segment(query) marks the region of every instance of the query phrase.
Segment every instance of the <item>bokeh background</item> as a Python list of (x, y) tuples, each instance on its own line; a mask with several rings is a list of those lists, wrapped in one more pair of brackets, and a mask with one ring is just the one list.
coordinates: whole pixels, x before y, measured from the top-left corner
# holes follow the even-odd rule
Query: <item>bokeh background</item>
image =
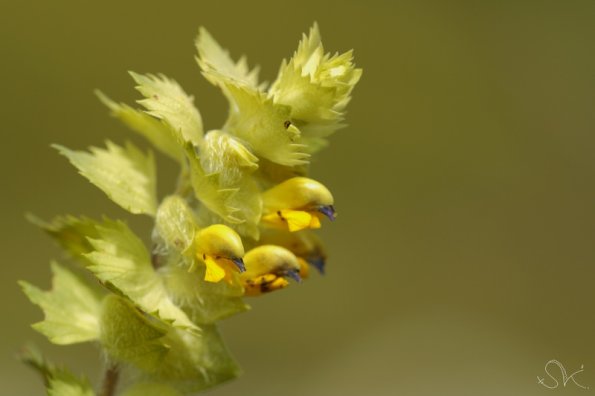
[[(302, 33), (317, 19), (328, 51), (355, 49), (356, 63), (365, 70), (348, 110), (349, 127), (334, 135), (331, 147), (314, 159), (313, 175), (333, 190), (341, 217), (322, 231), (330, 253), (327, 276), (253, 301), (253, 311), (225, 321), (222, 327), (230, 347), (246, 372), (240, 379), (210, 391), (208, 395), (490, 395), (595, 394), (595, 243), (595, 100), (595, 1), (522, 1), (260, 1), (37, 1), (2, 1), (0, 8), (1, 134), (1, 280), (0, 393), (8, 395), (43, 395), (37, 376), (14, 359), (21, 344), (36, 342), (49, 356), (98, 381), (102, 363), (94, 346), (53, 347), (28, 326), (42, 317), (41, 312), (27, 302), (15, 283), (20, 278), (48, 288), (50, 259), (64, 256), (52, 242), (23, 219), (27, 211), (46, 218), (65, 213), (126, 217), (140, 234), (149, 236), (149, 220), (130, 217), (77, 174), (49, 145), (58, 142), (74, 149), (100, 144), (107, 138), (120, 142), (137, 139), (118, 123), (91, 93), (97, 87), (116, 99), (131, 102), (138, 97), (126, 71), (162, 72), (178, 80), (196, 99), (207, 128), (219, 127), (226, 115), (226, 101), (202, 78), (194, 61), (193, 39), (202, 24), (236, 57), (243, 53), (262, 66), (262, 77), (272, 81), (282, 58), (291, 56)], [(536, 383), (549, 359), (559, 359), (570, 373), (585, 365), (577, 380), (592, 389), (579, 389), (571, 382), (551, 391)], [(174, 167), (167, 159), (159, 157), (159, 190), (162, 195), (174, 187)]]

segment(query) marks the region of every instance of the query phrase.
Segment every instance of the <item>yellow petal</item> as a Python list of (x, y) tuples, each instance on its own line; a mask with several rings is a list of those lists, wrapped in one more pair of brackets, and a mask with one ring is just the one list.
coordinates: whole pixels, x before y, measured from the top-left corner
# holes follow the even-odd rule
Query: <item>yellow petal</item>
[(279, 277), (273, 274), (266, 274), (252, 279), (248, 279), (244, 281), (245, 296), (256, 296), (273, 291), (281, 289), (289, 285), (288, 281), (282, 277)]
[(289, 282), (285, 279), (281, 277), (276, 278), (271, 284), (270, 282), (269, 289), (266, 291), (273, 291), (278, 290), (284, 288), (289, 285)]
[(309, 225), (309, 228), (313, 229), (317, 229), (321, 228), (321, 223), (320, 218), (317, 213), (313, 214)]
[(261, 221), (267, 224), (276, 228), (286, 229), (285, 221), (280, 217), (278, 213), (269, 213), (271, 214), (264, 215), (262, 216)]
[(205, 258), (206, 268), (205, 277), (205, 281), (212, 282), (216, 283), (225, 277), (225, 271), (215, 260), (208, 256)]
[(316, 229), (322, 227), (318, 213), (312, 213), (305, 211), (285, 209), (276, 212), (267, 214), (262, 216), (261, 221), (274, 228), (287, 229), (291, 232), (294, 232), (309, 228)]
[(310, 227), (313, 217), (310, 213), (303, 211), (286, 210), (282, 210), (281, 213), (282, 217), (286, 220), (288, 225), (289, 231), (294, 232), (305, 229)]

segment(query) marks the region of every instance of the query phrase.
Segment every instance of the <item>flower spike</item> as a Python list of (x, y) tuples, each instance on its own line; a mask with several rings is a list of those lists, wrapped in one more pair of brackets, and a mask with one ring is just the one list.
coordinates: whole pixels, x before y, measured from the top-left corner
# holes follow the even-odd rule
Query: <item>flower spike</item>
[[(311, 156), (329, 144), (327, 138), (344, 125), (345, 109), (362, 71), (354, 67), (352, 51), (333, 54), (325, 52), (317, 23), (306, 34), (291, 59), (283, 61), (276, 80), (270, 86), (258, 80), (259, 67), (249, 67), (245, 56), (235, 59), (202, 27), (196, 40), (197, 60), (203, 76), (220, 90), (229, 102), (228, 119), (216, 129), (204, 131), (202, 113), (195, 107), (194, 96), (183, 89), (176, 81), (161, 74), (131, 74), (142, 97), (135, 107), (114, 101), (97, 90), (97, 96), (124, 125), (150, 142), (156, 151), (173, 159), (180, 169), (175, 190), (164, 197), (158, 194), (156, 162), (153, 154), (131, 144), (122, 145), (106, 142), (106, 149), (93, 147), (88, 151), (73, 151), (61, 146), (54, 146), (93, 184), (129, 213), (148, 215), (153, 224), (149, 246), (125, 222), (61, 216), (48, 223), (29, 215), (29, 219), (54, 238), (95, 282), (89, 284), (65, 267), (53, 264), (53, 289), (45, 292), (28, 283), (19, 282), (29, 300), (42, 308), (46, 319), (33, 326), (55, 344), (97, 342), (109, 362), (101, 394), (111, 394), (120, 389), (123, 396), (178, 396), (199, 393), (239, 375), (239, 370), (217, 330), (218, 321), (250, 309), (244, 297), (261, 296), (309, 278), (313, 268), (324, 274), (327, 256), (323, 244), (312, 230), (320, 228), (323, 218), (336, 219), (333, 194), (323, 184), (308, 177)], [(43, 373), (50, 395), (67, 394), (91, 396), (95, 394), (88, 382), (63, 373), (37, 357), (28, 360)], [(119, 376), (126, 376), (126, 388), (114, 382)]]

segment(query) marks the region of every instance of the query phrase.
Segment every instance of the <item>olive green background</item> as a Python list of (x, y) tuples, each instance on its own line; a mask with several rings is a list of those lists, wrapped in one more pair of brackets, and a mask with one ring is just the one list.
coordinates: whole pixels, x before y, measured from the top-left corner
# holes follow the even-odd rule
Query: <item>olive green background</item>
[[(327, 275), (253, 301), (253, 311), (227, 320), (222, 327), (230, 347), (246, 372), (240, 379), (211, 391), (208, 395), (595, 395), (595, 313), (593, 308), (595, 264), (595, 111), (595, 3), (591, 1), (251, 1), (41, 1), (3, 1), (0, 6), (2, 151), (1, 280), (0, 394), (35, 395), (44, 393), (39, 379), (13, 357), (28, 340), (38, 344), (49, 356), (98, 381), (103, 359), (95, 346), (53, 347), (28, 326), (43, 316), (20, 292), (15, 281), (22, 278), (44, 287), (49, 287), (49, 260), (65, 258), (52, 242), (23, 219), (26, 211), (45, 218), (64, 213), (125, 217), (146, 238), (149, 234), (149, 219), (130, 217), (82, 178), (49, 145), (57, 142), (73, 148), (101, 145), (104, 139), (139, 141), (109, 115), (91, 92), (98, 87), (114, 98), (131, 102), (138, 96), (126, 71), (166, 73), (194, 95), (208, 129), (221, 125), (227, 109), (222, 95), (202, 78), (195, 63), (193, 39), (202, 24), (236, 57), (245, 52), (251, 64), (260, 63), (264, 79), (273, 80), (282, 58), (292, 54), (302, 33), (317, 19), (328, 51), (355, 49), (356, 64), (365, 70), (348, 110), (349, 127), (333, 135), (331, 147), (313, 160), (313, 175), (333, 190), (340, 217), (322, 230), (330, 255)], [(577, 381), (592, 388), (581, 390), (570, 381), (563, 389), (560, 372), (550, 370), (561, 384), (553, 391), (536, 384), (548, 359), (562, 362), (570, 374), (585, 365)], [(175, 169), (167, 158), (158, 157), (160, 196), (173, 188)]]

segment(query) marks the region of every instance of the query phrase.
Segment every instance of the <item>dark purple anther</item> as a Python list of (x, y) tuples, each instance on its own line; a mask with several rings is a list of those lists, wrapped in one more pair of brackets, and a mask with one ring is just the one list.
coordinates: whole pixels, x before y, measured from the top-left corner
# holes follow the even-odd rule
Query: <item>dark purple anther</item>
[(309, 264), (313, 266), (318, 270), (320, 274), (324, 275), (325, 273), (325, 258), (323, 257), (311, 257), (306, 260)]
[(282, 275), (289, 277), (299, 283), (300, 283), (302, 279), (301, 278), (298, 270), (288, 270)]
[(244, 263), (242, 258), (232, 258), (231, 261), (236, 265), (240, 272), (245, 272), (246, 270)]
[(323, 205), (325, 206), (320, 206), (318, 209), (318, 211), (326, 216), (332, 221), (336, 220), (335, 219), (335, 210), (333, 206), (334, 205)]

